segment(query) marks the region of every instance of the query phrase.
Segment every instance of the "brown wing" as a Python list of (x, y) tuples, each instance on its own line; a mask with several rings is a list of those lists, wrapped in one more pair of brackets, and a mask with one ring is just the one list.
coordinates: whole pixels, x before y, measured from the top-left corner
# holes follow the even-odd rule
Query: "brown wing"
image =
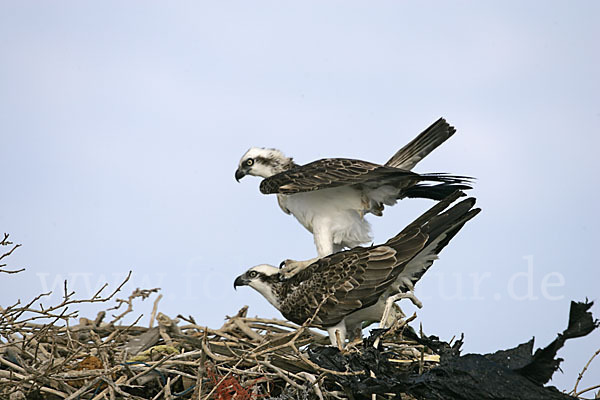
[(400, 181), (406, 180), (406, 186), (412, 185), (419, 180), (419, 175), (402, 169), (384, 166), (360, 160), (340, 158), (332, 158), (319, 160), (275, 175), (263, 180), (260, 185), (260, 191), (264, 194), (289, 194), (312, 191), (348, 185), (377, 183), (377, 185), (384, 184), (388, 181), (393, 182), (395, 186), (399, 186)]
[(312, 264), (304, 270), (290, 279), (285, 286), (286, 290), (281, 297), (286, 299), (279, 308), (283, 315), (290, 320), (301, 324), (312, 317), (320, 304), (325, 299), (314, 319), (312, 325), (325, 327), (337, 324), (348, 314), (374, 304), (385, 290), (393, 283), (403, 264), (421, 250), (427, 239), (427, 235), (422, 233), (418, 228), (399, 238), (394, 248), (383, 245), (365, 248), (359, 247), (323, 258)]
[(441, 201), (414, 221), (397, 236), (387, 241), (384, 245), (394, 248), (397, 243), (402, 243), (403, 235), (408, 234), (416, 228), (427, 234), (428, 238), (423, 248), (407, 263), (402, 266), (397, 281), (397, 289), (401, 291), (411, 290), (407, 282), (410, 282), (414, 286), (437, 258), (440, 253), (458, 233), (467, 222), (473, 218), (481, 211), (477, 208), (473, 208), (476, 202), (474, 198), (468, 198), (448, 208), (454, 201), (464, 194), (458, 191), (452, 195)]

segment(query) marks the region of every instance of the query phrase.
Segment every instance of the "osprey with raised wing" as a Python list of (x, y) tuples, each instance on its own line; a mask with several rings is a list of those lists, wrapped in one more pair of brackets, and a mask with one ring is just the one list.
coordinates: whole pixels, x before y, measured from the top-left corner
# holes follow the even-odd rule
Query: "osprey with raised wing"
[(379, 320), (384, 313), (387, 299), (400, 293), (412, 292), (413, 286), (430, 267), (440, 252), (467, 222), (481, 210), (474, 208), (475, 198), (468, 198), (448, 209), (449, 205), (459, 197), (460, 193), (455, 193), (437, 204), (384, 244), (367, 247), (358, 247), (321, 258), (286, 280), (277, 267), (265, 264), (253, 267), (235, 279), (234, 287), (248, 285), (259, 292), (288, 319), (298, 324), (304, 324), (328, 330), (332, 344), (336, 344), (336, 330), (343, 342), (347, 332), (359, 331), (362, 322)]
[(399, 151), (384, 165), (359, 160), (340, 158), (323, 159), (299, 166), (277, 149), (250, 148), (241, 159), (235, 177), (238, 181), (248, 174), (265, 178), (260, 185), (260, 191), (265, 194), (277, 194), (278, 203), (283, 211), (294, 216), (301, 224), (313, 234), (319, 257), (323, 257), (345, 248), (351, 248), (371, 241), (370, 224), (364, 217), (368, 212), (381, 217), (385, 205), (394, 205), (398, 199), (407, 197), (440, 200), (457, 190), (470, 189), (470, 178), (443, 174), (418, 174), (410, 171), (421, 159), (454, 134), (455, 129), (441, 118)]

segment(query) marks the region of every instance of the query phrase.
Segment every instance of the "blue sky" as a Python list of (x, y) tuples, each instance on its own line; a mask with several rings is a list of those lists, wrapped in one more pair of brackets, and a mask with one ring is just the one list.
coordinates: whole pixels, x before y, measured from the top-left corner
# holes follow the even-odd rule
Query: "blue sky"
[[(349, 157), (382, 162), (441, 115), (457, 128), (457, 134), (417, 166), (416, 172), (445, 172), (477, 176), (475, 195), (483, 212), (465, 227), (416, 287), (425, 307), (417, 313), (425, 331), (447, 339), (465, 332), (465, 351), (490, 352), (535, 338), (541, 347), (566, 327), (569, 300), (597, 299), (600, 276), (597, 153), (599, 145), (600, 101), (597, 1), (413, 2), (195, 2), (0, 2), (0, 168), (2, 172), (0, 228), (22, 245), (11, 262), (28, 270), (16, 276), (2, 276), (1, 305), (61, 286), (64, 278), (83, 297), (106, 281), (114, 285), (131, 269), (134, 275), (126, 289), (162, 287), (161, 312), (188, 315), (213, 327), (247, 303), (251, 314), (279, 316), (265, 300), (251, 290), (232, 291), (233, 278), (254, 264), (312, 257), (315, 252), (311, 237), (298, 223), (278, 209), (275, 198), (259, 194), (258, 179), (246, 178), (239, 184), (232, 178), (240, 156), (251, 146), (277, 147), (301, 164), (323, 157)], [(599, 332), (571, 342), (558, 354), (566, 360), (551, 384), (570, 390), (580, 369), (600, 344)], [(370, 217), (376, 242), (383, 242), (432, 204), (426, 201), (407, 200), (386, 211), (383, 218)], [(584, 383), (597, 384), (600, 366), (593, 364)], [(151, 304), (140, 304), (136, 309), (148, 315)], [(83, 311), (95, 316), (95, 307)]]

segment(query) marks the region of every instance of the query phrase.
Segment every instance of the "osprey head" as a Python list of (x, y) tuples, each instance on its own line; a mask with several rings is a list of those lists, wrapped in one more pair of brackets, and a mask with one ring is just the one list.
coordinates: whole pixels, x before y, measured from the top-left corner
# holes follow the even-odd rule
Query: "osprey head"
[(278, 173), (291, 169), (294, 165), (292, 158), (286, 156), (280, 151), (276, 149), (257, 148), (253, 147), (248, 150), (242, 157), (239, 163), (238, 168), (235, 173), (235, 177), (238, 182), (242, 178), (247, 175), (251, 175), (266, 178), (270, 177)]
[(279, 281), (279, 268), (265, 264), (252, 267), (243, 274), (237, 277), (234, 282), (234, 289), (240, 286), (249, 286), (261, 293), (267, 300), (277, 308), (279, 307), (279, 301), (274, 291), (274, 287)]

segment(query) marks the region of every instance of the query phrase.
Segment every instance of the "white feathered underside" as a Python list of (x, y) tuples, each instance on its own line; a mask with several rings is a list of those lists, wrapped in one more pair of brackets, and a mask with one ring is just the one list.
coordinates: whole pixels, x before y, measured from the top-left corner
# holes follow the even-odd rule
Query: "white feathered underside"
[(382, 204), (392, 206), (396, 204), (398, 196), (400, 190), (394, 186), (388, 185), (385, 185), (372, 188), (368, 188), (364, 191), (371, 204), (371, 207), (373, 207), (377, 204)]
[(300, 223), (315, 236), (315, 241), (320, 256), (332, 254), (331, 243), (340, 247), (355, 247), (372, 241), (370, 223), (364, 219), (364, 214), (368, 211), (361, 190), (348, 186), (326, 189), (289, 195), (279, 195), (278, 200), (281, 208), (295, 216)]

